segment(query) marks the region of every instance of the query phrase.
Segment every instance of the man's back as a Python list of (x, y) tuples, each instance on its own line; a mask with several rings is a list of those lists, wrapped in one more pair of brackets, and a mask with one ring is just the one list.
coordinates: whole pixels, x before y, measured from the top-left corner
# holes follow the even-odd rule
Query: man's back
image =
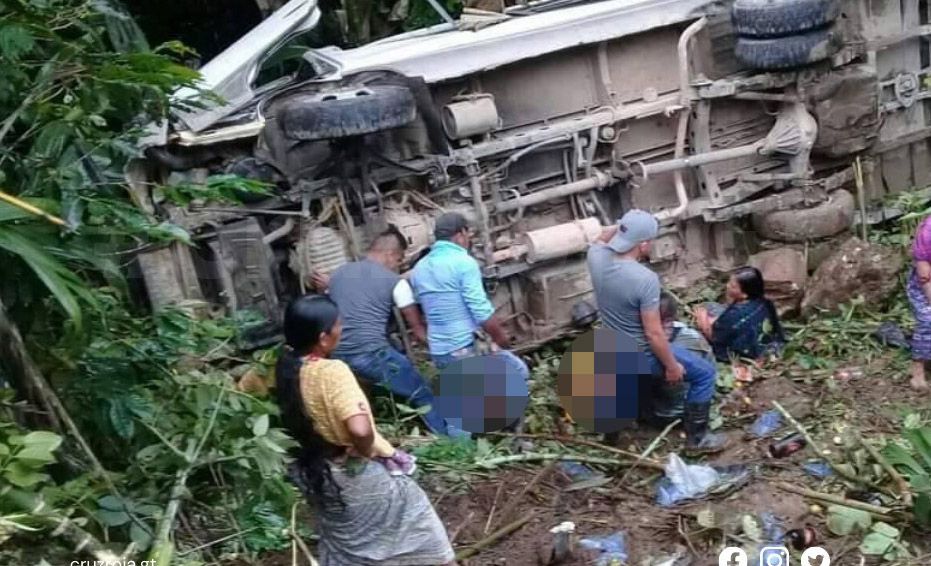
[(428, 254), (418, 262), (412, 273), (411, 282), (427, 321), (429, 350), (434, 355), (443, 355), (466, 347), (474, 343), (474, 331), (494, 314), (494, 307), (489, 301), (482, 285), (480, 269), (475, 259), (471, 257), (465, 249), (450, 241), (438, 240)]
[(342, 265), (330, 278), (329, 295), (338, 306), (343, 326), (342, 336), (335, 354), (344, 356), (372, 352), (388, 345), (386, 333), (393, 306), (393, 292), (401, 277), (374, 261), (367, 259)]
[(596, 299), (603, 323), (610, 329), (630, 335), (641, 348), (648, 348), (641, 317), (641, 311), (658, 307), (661, 289), (658, 276), (652, 271), (634, 260), (622, 258), (605, 245), (596, 242), (588, 250), (588, 264)]

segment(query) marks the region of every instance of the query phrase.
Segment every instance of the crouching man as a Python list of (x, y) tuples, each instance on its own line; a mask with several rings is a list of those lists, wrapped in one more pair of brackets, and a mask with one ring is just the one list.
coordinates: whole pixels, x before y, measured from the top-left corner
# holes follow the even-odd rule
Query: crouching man
[(668, 384), (678, 384), (684, 379), (689, 385), (685, 408), (686, 452), (692, 455), (719, 452), (726, 447), (725, 437), (709, 432), (709, 415), (716, 379), (716, 365), (678, 344), (670, 344), (660, 316), (661, 285), (658, 275), (640, 263), (649, 258), (652, 241), (658, 236), (658, 221), (650, 214), (641, 210), (631, 210), (589, 247), (587, 260), (596, 299), (603, 323), (612, 330), (630, 335), (645, 354), (655, 374), (662, 374)]
[(436, 434), (457, 436), (461, 432), (447, 424), (435, 409), (432, 390), (407, 357), (390, 345), (387, 335), (388, 324), (395, 306), (399, 309), (415, 337), (421, 341), (426, 339), (426, 331), (409, 283), (398, 275), (404, 256), (406, 244), (398, 233), (388, 231), (375, 238), (364, 259), (343, 265), (328, 278), (315, 276), (314, 282), (319, 291), (324, 287), (339, 309), (342, 322), (342, 337), (332, 356), (346, 363), (360, 379), (386, 389), (415, 408), (431, 405), (431, 410), (422, 416), (428, 428)]
[(511, 342), (484, 289), (479, 263), (469, 255), (471, 232), (467, 219), (459, 213), (445, 213), (436, 220), (434, 236), (436, 240), (428, 254), (419, 261), (412, 272), (411, 282), (427, 321), (427, 340), (431, 357), (438, 368), (442, 370), (455, 360), (483, 354), (476, 343), (476, 333), (480, 328), (491, 338), (491, 352), (504, 358), (506, 363), (525, 380), (529, 377), (529, 368), (520, 358), (508, 350)]

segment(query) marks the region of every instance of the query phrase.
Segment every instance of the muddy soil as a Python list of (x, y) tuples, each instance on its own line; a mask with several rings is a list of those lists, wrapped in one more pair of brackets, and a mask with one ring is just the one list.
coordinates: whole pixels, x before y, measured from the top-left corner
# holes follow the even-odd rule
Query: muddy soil
[[(703, 531), (694, 518), (699, 511), (710, 509), (719, 520), (736, 521), (745, 514), (768, 511), (776, 515), (787, 529), (811, 525), (817, 530), (820, 545), (830, 551), (833, 566), (869, 566), (883, 563), (879, 560), (862, 560), (857, 548), (863, 536), (833, 537), (826, 528), (823, 514), (811, 514), (811, 501), (777, 488), (781, 482), (828, 492), (839, 490), (802, 472), (801, 464), (815, 456), (810, 448), (776, 461), (765, 454), (771, 440), (748, 440), (744, 434), (758, 414), (772, 408), (771, 401), (778, 400), (788, 411), (811, 427), (818, 438), (826, 437), (825, 447), (830, 446), (830, 426), (841, 421), (857, 427), (864, 435), (897, 434), (905, 414), (931, 408), (930, 398), (917, 396), (909, 390), (902, 365), (891, 356), (856, 362), (843, 366), (858, 369), (863, 373), (844, 382), (829, 379), (836, 371), (775, 368), (754, 372), (754, 381), (727, 394), (720, 410), (725, 421), (721, 430), (729, 435), (733, 446), (707, 463), (720, 465), (742, 463), (752, 466), (756, 474), (748, 485), (727, 495), (666, 510), (655, 503), (656, 470), (637, 470), (623, 483), (619, 481), (627, 469), (605, 472), (611, 482), (597, 487), (571, 490), (572, 480), (557, 467), (544, 464), (503, 468), (487, 477), (476, 476), (466, 483), (449, 484), (440, 473), (420, 472), (417, 481), (427, 491), (459, 552), (513, 521), (530, 516), (530, 520), (519, 529), (460, 564), (464, 566), (538, 566), (551, 554), (553, 536), (548, 530), (566, 520), (576, 523), (576, 538), (625, 532), (630, 566), (649, 564), (649, 559), (680, 549), (692, 559), (691, 566), (717, 565), (722, 535)], [(616, 446), (639, 453), (654, 440), (659, 432), (646, 426), (622, 432)], [(684, 435), (677, 429), (653, 453), (658, 460), (682, 448)], [(264, 566), (292, 565), (291, 551), (264, 554), (258, 562)], [(595, 564), (594, 555), (582, 552), (577, 546), (572, 558), (559, 564), (574, 566)], [(919, 553), (931, 551), (927, 537), (909, 532), (907, 538)], [(931, 565), (928, 554), (907, 564)], [(779, 434), (788, 434), (792, 428), (786, 425)], [(791, 564), (799, 564), (797, 553)]]
[[(466, 566), (492, 565), (529, 566), (546, 563), (553, 538), (548, 529), (564, 521), (574, 521), (578, 538), (625, 531), (632, 566), (680, 547), (691, 555), (695, 566), (716, 564), (722, 540), (710, 540), (693, 519), (698, 510), (711, 509), (718, 518), (733, 519), (748, 513), (773, 512), (788, 529), (809, 525), (816, 527), (822, 545), (832, 554), (834, 566), (862, 566), (857, 547), (861, 538), (838, 539), (826, 531), (823, 515), (810, 514), (810, 501), (776, 487), (781, 482), (827, 491), (822, 482), (803, 473), (801, 464), (815, 455), (809, 448), (779, 461), (766, 457), (766, 448), (771, 440), (748, 441), (743, 433), (759, 413), (770, 408), (772, 400), (777, 400), (795, 416), (828, 425), (843, 419), (867, 434), (896, 432), (904, 414), (929, 407), (928, 399), (914, 395), (906, 386), (907, 378), (888, 358), (861, 365), (864, 375), (828, 387), (830, 372), (777, 370), (756, 372), (755, 381), (730, 394), (721, 411), (725, 418), (722, 430), (732, 438), (733, 446), (709, 462), (716, 464), (746, 463), (757, 470), (750, 484), (728, 496), (664, 510), (654, 502), (656, 471), (637, 471), (622, 485), (619, 480), (626, 470), (619, 469), (609, 485), (567, 492), (572, 480), (558, 469), (544, 470), (546, 466), (504, 469), (492, 478), (473, 481), (457, 490), (426, 477), (421, 478), (458, 549), (467, 547), (514, 520), (532, 514), (531, 520), (514, 533), (462, 563)], [(642, 428), (623, 432), (617, 446), (640, 452), (655, 438), (659, 431)], [(682, 432), (674, 432), (654, 454), (658, 457), (682, 449)], [(563, 564), (576, 565), (593, 564), (592, 557), (579, 554)], [(506, 518), (502, 516), (516, 496), (518, 502)], [(527, 487), (539, 473), (545, 474), (528, 491)], [(922, 544), (920, 535), (911, 539)]]

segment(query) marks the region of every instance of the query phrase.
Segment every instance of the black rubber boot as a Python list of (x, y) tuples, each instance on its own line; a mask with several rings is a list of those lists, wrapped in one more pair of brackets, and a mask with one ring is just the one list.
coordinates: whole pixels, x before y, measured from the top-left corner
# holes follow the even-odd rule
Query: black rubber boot
[(724, 435), (709, 432), (709, 423), (710, 403), (690, 403), (685, 405), (685, 420), (684, 425), (687, 438), (685, 453), (690, 456), (717, 453), (727, 448), (728, 442)]

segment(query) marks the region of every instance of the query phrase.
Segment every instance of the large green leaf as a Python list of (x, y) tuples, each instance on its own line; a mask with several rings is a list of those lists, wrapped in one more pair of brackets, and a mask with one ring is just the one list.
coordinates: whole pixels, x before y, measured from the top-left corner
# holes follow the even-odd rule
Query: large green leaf
[(84, 283), (71, 269), (32, 240), (25, 237), (14, 227), (6, 227), (0, 226), (0, 248), (18, 257), (27, 264), (54, 296), (68, 315), (77, 325), (81, 324), (82, 313), (80, 303), (81, 299), (90, 302), (94, 302), (89, 290)]
[(3, 474), (4, 478), (15, 486), (26, 488), (33, 486), (49, 478), (45, 475), (36, 471), (31, 467), (20, 461), (14, 461), (7, 466)]
[(918, 457), (923, 460), (927, 470), (931, 471), (931, 427), (925, 427), (920, 429), (913, 429), (907, 430), (902, 434), (910, 443), (914, 449)]
[(828, 508), (827, 526), (829, 530), (836, 535), (841, 536), (846, 536), (858, 529), (864, 531), (870, 527), (872, 523), (872, 518), (868, 512), (838, 505), (833, 505)]
[(883, 453), (886, 458), (892, 465), (902, 467), (907, 475), (921, 475), (925, 472), (922, 466), (907, 450), (895, 443), (890, 442), (884, 449)]
[(914, 509), (914, 515), (917, 523), (923, 528), (927, 528), (931, 527), (931, 495), (927, 494), (920, 494), (915, 498)]

